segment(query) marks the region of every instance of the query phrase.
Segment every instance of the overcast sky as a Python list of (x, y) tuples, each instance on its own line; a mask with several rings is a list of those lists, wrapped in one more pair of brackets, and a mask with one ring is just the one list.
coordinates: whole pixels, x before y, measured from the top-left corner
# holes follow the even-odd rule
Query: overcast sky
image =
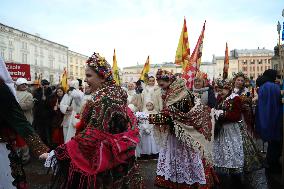
[(105, 56), (108, 61), (112, 63), (113, 50), (115, 47), (119, 68), (138, 64), (144, 64), (148, 55), (150, 55), (150, 63), (155, 64), (165, 62), (174, 61), (178, 41), (182, 27), (184, 17), (186, 16), (190, 46), (192, 52), (202, 28), (203, 22), (207, 20), (205, 35), (202, 61), (211, 61), (213, 54), (220, 56), (224, 55), (226, 41), (228, 42), (229, 50), (236, 49), (262, 48), (273, 49), (277, 42), (277, 33), (276, 26), (278, 20), (283, 22), (282, 11), (284, 4), (284, 0), (169, 0), (1, 0), (0, 22), (32, 34), (39, 33), (42, 37), (67, 46), (72, 50), (89, 56), (95, 51)]

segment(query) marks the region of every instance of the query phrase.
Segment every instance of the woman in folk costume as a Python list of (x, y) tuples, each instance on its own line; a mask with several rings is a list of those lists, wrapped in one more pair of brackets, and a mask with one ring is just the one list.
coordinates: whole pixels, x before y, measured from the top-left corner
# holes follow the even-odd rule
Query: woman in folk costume
[(213, 146), (213, 160), (215, 171), (220, 175), (221, 184), (224, 188), (228, 188), (229, 181), (234, 184), (234, 186), (238, 188), (243, 186), (242, 178), (245, 173), (245, 178), (252, 187), (259, 188), (267, 188), (266, 178), (261, 171), (262, 167), (261, 158), (252, 140), (244, 127), (242, 120), (242, 110), (241, 97), (237, 94), (232, 92), (232, 86), (231, 82), (227, 80), (219, 81), (219, 88), (221, 89), (219, 101), (215, 112), (216, 121), (215, 130), (215, 136)]
[(203, 73), (199, 71), (200, 72), (197, 72), (195, 79), (194, 77), (194, 81), (193, 92), (194, 96), (201, 99), (201, 103), (210, 107), (210, 108), (214, 108), (216, 105), (216, 99), (215, 94), (213, 89), (207, 86), (206, 85), (205, 80), (206, 82), (206, 75)]
[(62, 124), (64, 116), (64, 115), (60, 110), (60, 106), (61, 100), (62, 100), (65, 93), (64, 94), (64, 90), (62, 87), (58, 87), (53, 94), (50, 99), (50, 106), (51, 106), (53, 111), (52, 114), (52, 126), (51, 124), (52, 130), (51, 134), (52, 138), (52, 143), (53, 147), (58, 147), (56, 146), (60, 145), (64, 143), (63, 129)]
[(199, 99), (194, 97), (187, 89), (184, 79), (176, 79), (173, 74), (165, 70), (158, 70), (156, 77), (159, 85), (162, 89), (163, 108), (160, 115), (162, 115), (164, 119), (155, 119), (154, 124), (155, 122), (155, 135), (156, 141), (160, 146), (159, 156), (157, 168), (157, 176), (155, 182), (155, 184), (162, 187), (175, 189), (176, 188), (190, 189), (191, 188), (211, 188), (213, 184), (213, 170), (211, 164), (211, 157), (213, 133), (210, 111), (209, 107), (202, 105)]
[(112, 68), (106, 60), (95, 52), (87, 61), (86, 74), (86, 81), (92, 90), (92, 99), (87, 102), (83, 109), (79, 123), (77, 126), (77, 135), (65, 144), (60, 146), (49, 154), (46, 163), (49, 164), (54, 153), (57, 161), (58, 169), (55, 179), (53, 188), (61, 188), (66, 189), (70, 188), (83, 189), (93, 188), (96, 189), (103, 189), (107, 188), (112, 189), (128, 188), (139, 189), (143, 186), (141, 179), (137, 173), (137, 167), (135, 163), (135, 148), (139, 141), (138, 137), (139, 132), (136, 126), (135, 117), (127, 106), (127, 93), (119, 86), (115, 85), (112, 73)]
[(255, 136), (254, 121), (253, 107), (252, 96), (249, 90), (245, 85), (246, 81), (247, 83), (249, 79), (241, 72), (240, 72), (236, 74), (235, 73), (233, 80), (234, 87), (233, 92), (240, 96), (241, 102), (242, 119), (246, 129), (247, 129), (250, 136)]
[(155, 85), (155, 79), (154, 75), (149, 74), (147, 81), (147, 84), (142, 92), (141, 96), (142, 98), (143, 107), (142, 111), (147, 111), (146, 105), (146, 101), (149, 99), (153, 101), (154, 101), (155, 109), (156, 111), (160, 111), (162, 107), (161, 91), (159, 87)]
[(159, 153), (158, 147), (155, 141), (154, 137), (153, 124), (150, 124), (149, 121), (149, 115), (151, 114), (155, 114), (159, 113), (154, 109), (154, 103), (152, 100), (148, 99), (146, 103), (146, 105), (147, 111), (143, 112), (136, 112), (136, 115), (138, 120), (138, 124), (140, 132), (140, 142), (136, 149), (137, 155), (139, 158), (141, 154), (144, 155), (154, 155)]
[(0, 188), (11, 189), (27, 189), (27, 184), (25, 174), (23, 168), (22, 161), (15, 150), (15, 142), (17, 134), (21, 136), (29, 146), (31, 150), (37, 157), (42, 154), (48, 151), (48, 149), (41, 141), (27, 120), (17, 100), (16, 93), (13, 81), (8, 71), (2, 58), (0, 56), (0, 100), (1, 104), (0, 109)]
[(63, 97), (63, 98), (60, 103), (60, 109), (63, 114), (65, 114), (64, 117), (62, 124), (63, 126), (64, 142), (68, 142), (75, 134), (76, 133), (76, 129), (75, 127), (78, 121), (78, 120), (76, 116), (81, 110), (81, 106), (83, 102), (84, 93), (83, 92), (79, 90), (79, 82), (78, 80), (74, 80), (69, 83), (69, 88), (67, 92)]

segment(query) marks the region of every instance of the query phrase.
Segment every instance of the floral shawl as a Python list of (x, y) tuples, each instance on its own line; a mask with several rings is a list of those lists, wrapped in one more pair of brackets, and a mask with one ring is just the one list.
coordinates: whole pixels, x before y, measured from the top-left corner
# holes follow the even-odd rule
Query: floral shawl
[[(174, 125), (175, 134), (178, 138), (184, 142), (190, 147), (197, 151), (200, 151), (202, 156), (203, 157), (210, 162), (211, 162), (213, 131), (214, 131), (212, 121), (211, 111), (209, 107), (202, 105), (199, 99), (194, 97), (186, 88), (185, 83), (183, 79), (176, 79), (170, 86), (166, 91), (163, 91), (163, 98), (164, 110), (167, 110), (167, 113), (173, 121)], [(178, 104), (188, 103), (186, 99), (190, 100), (194, 98), (194, 103), (187, 112), (183, 111), (182, 108), (178, 108), (175, 104), (180, 103)], [(166, 138), (165, 136), (161, 138)]]
[(57, 160), (70, 160), (70, 164), (69, 169), (67, 185), (72, 182), (72, 178), (75, 173), (80, 173), (82, 182), (88, 179), (88, 188), (91, 185), (96, 185), (96, 175), (103, 172), (111, 169), (121, 164), (127, 164), (127, 161), (135, 155), (135, 150), (136, 146), (139, 141), (138, 136), (139, 132), (136, 126), (135, 118), (127, 106), (127, 94), (121, 87), (110, 84), (109, 86), (105, 85), (92, 94), (92, 99), (88, 100), (82, 111), (80, 122), (77, 126), (78, 132), (76, 136), (72, 138), (69, 142), (56, 149), (55, 153)]

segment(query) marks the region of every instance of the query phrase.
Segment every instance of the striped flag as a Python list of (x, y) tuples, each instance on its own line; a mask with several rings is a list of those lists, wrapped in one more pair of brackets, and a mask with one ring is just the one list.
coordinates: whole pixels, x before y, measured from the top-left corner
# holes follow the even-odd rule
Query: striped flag
[(178, 46), (176, 51), (175, 62), (177, 65), (181, 65), (183, 70), (184, 71), (189, 63), (190, 55), (190, 51), (188, 37), (186, 22), (186, 20), (184, 17), (184, 22), (182, 30), (180, 36)]
[(61, 78), (61, 83), (60, 81), (61, 86), (64, 90), (65, 93), (68, 89), (68, 84), (67, 80), (68, 76), (67, 75), (67, 71), (65, 67), (64, 70), (64, 71)]
[(228, 77), (229, 62), (228, 47), (227, 43), (226, 41), (226, 46), (225, 55), (224, 62), (223, 75), (223, 79), (227, 79)]
[(140, 76), (140, 80), (146, 81), (148, 78), (148, 74), (150, 70), (150, 65), (149, 56), (148, 56), (145, 64), (144, 65), (143, 69)]
[(203, 43), (205, 28), (206, 21), (205, 21), (200, 35), (198, 39), (197, 43), (193, 52), (190, 58), (189, 64), (187, 66), (183, 74), (183, 78), (187, 79), (186, 80), (186, 84), (187, 88), (191, 90), (193, 86), (193, 82), (195, 77), (196, 72), (198, 71), (200, 66), (201, 60), (202, 55)]
[(116, 85), (120, 85), (120, 81), (119, 72), (117, 64), (116, 55), (115, 50), (114, 48), (113, 63), (113, 67), (112, 68), (114, 79), (116, 83)]

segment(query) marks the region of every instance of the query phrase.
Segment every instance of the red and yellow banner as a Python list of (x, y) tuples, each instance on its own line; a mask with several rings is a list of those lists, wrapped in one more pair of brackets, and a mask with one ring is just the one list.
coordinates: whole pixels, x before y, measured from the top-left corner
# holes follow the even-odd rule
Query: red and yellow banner
[(188, 37), (186, 22), (186, 20), (184, 17), (184, 22), (182, 30), (180, 36), (178, 46), (176, 51), (175, 62), (177, 64), (182, 66), (183, 72), (186, 68), (186, 67), (189, 63), (190, 55), (190, 51)]

